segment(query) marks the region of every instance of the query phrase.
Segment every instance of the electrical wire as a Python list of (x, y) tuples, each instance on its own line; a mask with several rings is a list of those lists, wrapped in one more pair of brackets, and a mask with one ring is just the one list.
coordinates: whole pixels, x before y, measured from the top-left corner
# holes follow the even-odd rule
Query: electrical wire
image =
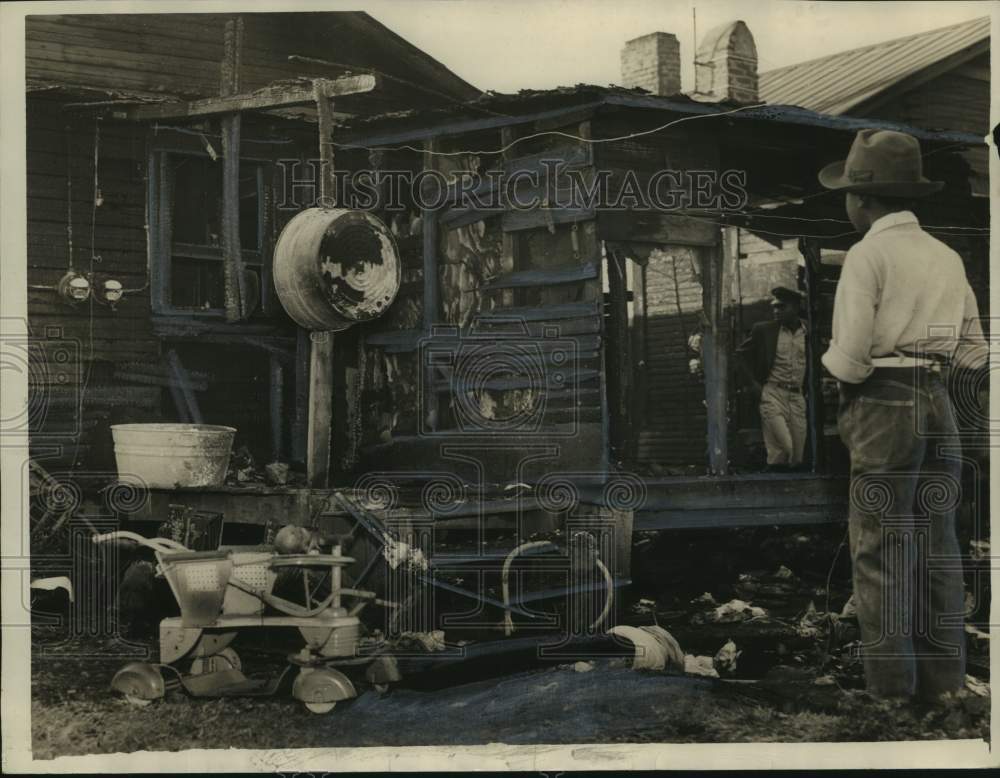
[(332, 145), (347, 149), (358, 149), (372, 151), (398, 151), (407, 150), (432, 156), (458, 156), (471, 154), (488, 155), (503, 154), (519, 143), (538, 138), (551, 136), (562, 137), (575, 141), (593, 145), (620, 142), (657, 133), (681, 123), (700, 119), (715, 118), (757, 108), (766, 107), (765, 103), (742, 106), (717, 113), (707, 114), (696, 114), (681, 117), (651, 129), (627, 134), (622, 136), (607, 138), (591, 138), (556, 130), (542, 131), (516, 138), (509, 143), (494, 150), (464, 150), (443, 152), (414, 147), (408, 144), (381, 147), (358, 144), (332, 142)]
[(506, 117), (510, 114), (495, 111), (491, 109), (468, 102), (429, 87), (370, 67), (354, 65), (299, 55), (289, 55), (286, 60), (293, 62), (338, 68), (350, 71), (358, 70), (390, 80), (435, 96), (462, 107), (477, 110), (491, 115)]
[[(90, 258), (88, 280), (93, 278), (93, 273), (95, 258), (100, 261), (95, 252), (96, 224), (96, 215), (98, 196), (100, 188), (99, 172), (100, 150), (100, 128), (101, 116), (97, 114), (95, 118), (93, 164), (93, 199), (92, 212)], [(88, 346), (87, 367), (83, 382), (81, 385), (77, 408), (78, 418), (82, 420), (86, 394), (92, 377), (94, 365), (94, 356), (95, 294), (93, 288), (88, 298)], [(82, 426), (77, 436), (73, 459), (70, 468), (70, 478), (75, 471), (83, 436)]]
[(74, 266), (72, 226), (72, 171), (71, 164), (73, 156), (72, 151), (72, 141), (73, 135), (71, 127), (68, 123), (65, 128), (66, 132), (67, 188), (67, 233), (68, 255), (68, 269), (72, 270)]

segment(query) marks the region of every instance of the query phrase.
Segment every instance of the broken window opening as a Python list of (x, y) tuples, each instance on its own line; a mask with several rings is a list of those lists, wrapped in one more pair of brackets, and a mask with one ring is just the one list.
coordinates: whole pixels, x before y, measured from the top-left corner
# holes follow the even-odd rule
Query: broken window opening
[[(154, 153), (151, 166), (151, 273), (154, 280), (153, 304), (155, 312), (161, 314), (224, 316), (225, 298), (222, 239), (222, 162), (203, 154), (165, 150)], [(240, 159), (240, 245), (251, 310), (265, 308), (269, 295), (266, 267), (272, 258), (264, 253), (267, 246), (264, 185), (268, 165), (264, 160)]]

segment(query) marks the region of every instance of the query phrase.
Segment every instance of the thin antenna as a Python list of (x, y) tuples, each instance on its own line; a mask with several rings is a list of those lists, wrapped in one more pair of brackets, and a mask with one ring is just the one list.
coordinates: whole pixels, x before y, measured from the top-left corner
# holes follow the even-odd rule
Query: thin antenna
[(695, 72), (694, 74), (695, 82), (692, 88), (692, 92), (697, 89), (697, 76), (698, 54), (697, 22), (696, 19), (696, 0), (692, 0), (692, 33), (693, 37), (692, 46), (692, 61)]
[(695, 60), (697, 56), (697, 47), (698, 43), (697, 34), (696, 7), (695, 3), (692, 3), (692, 29), (693, 38), (692, 51), (694, 55)]

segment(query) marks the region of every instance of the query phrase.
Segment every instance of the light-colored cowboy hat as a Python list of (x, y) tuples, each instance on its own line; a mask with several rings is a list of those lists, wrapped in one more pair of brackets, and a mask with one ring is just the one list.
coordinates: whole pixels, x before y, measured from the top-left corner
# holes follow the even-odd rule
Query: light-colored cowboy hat
[(886, 130), (866, 129), (858, 132), (846, 160), (829, 164), (819, 172), (819, 181), (827, 189), (848, 192), (879, 194), (898, 197), (923, 197), (938, 191), (944, 186), (944, 182), (929, 180), (923, 176), (920, 147), (916, 138), (904, 133)]

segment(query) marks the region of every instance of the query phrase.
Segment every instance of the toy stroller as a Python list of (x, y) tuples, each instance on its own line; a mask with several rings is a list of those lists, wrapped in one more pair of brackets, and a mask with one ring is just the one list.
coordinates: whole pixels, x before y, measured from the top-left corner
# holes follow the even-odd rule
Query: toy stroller
[[(358, 614), (369, 602), (392, 606), (376, 598), (375, 592), (341, 587), (341, 571), (355, 560), (340, 554), (340, 544), (334, 544), (331, 554), (309, 553), (278, 553), (271, 547), (229, 547), (214, 551), (192, 551), (175, 541), (163, 538), (149, 539), (125, 530), (94, 536), (95, 544), (125, 538), (155, 551), (159, 573), (165, 576), (180, 608), (181, 616), (163, 619), (159, 626), (160, 663), (133, 662), (122, 667), (112, 679), (112, 688), (124, 694), (129, 702), (143, 706), (164, 696), (166, 689), (180, 685), (192, 696), (272, 695), (292, 668), (299, 667), (291, 692), (311, 712), (324, 713), (333, 709), (338, 701), (358, 696), (351, 679), (331, 665), (368, 665), (366, 676), (378, 689), (400, 678), (393, 659), (362, 651)], [(240, 629), (254, 627), (297, 627), (306, 643), (300, 651), (288, 657), (289, 665), (270, 681), (249, 678), (243, 674), (240, 658), (230, 646)], [(304, 605), (272, 594), (279, 571), (292, 568), (303, 570)], [(330, 593), (317, 600), (317, 587), (310, 587), (309, 570), (325, 569), (330, 579)], [(349, 610), (341, 604), (344, 596), (357, 601)], [(182, 660), (190, 660), (186, 674), (177, 668)], [(161, 672), (164, 668), (177, 677), (166, 682)]]

